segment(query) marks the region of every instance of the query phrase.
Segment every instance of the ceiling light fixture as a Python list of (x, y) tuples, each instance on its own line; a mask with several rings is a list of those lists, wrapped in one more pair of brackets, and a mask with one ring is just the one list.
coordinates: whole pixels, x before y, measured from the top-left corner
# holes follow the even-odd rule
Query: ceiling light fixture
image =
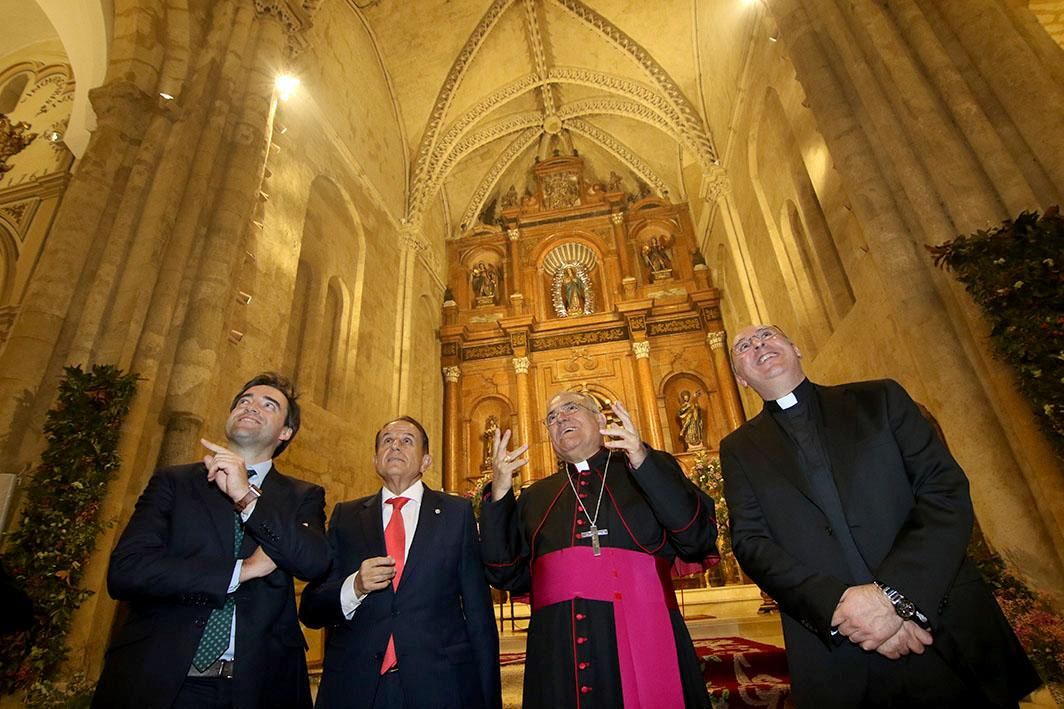
[(287, 101), (300, 85), (300, 80), (294, 76), (285, 74), (277, 77), (275, 84), (280, 100)]

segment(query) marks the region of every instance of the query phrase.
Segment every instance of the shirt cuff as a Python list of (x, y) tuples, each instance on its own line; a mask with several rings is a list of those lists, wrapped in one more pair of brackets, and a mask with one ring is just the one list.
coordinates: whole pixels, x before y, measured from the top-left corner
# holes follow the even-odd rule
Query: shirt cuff
[(254, 498), (240, 513), (242, 522), (246, 523), (255, 509), (258, 499), (259, 498)]
[(340, 600), (341, 610), (346, 619), (350, 620), (366, 595), (358, 596), (355, 590), (355, 583), (358, 573), (357, 571), (347, 577), (341, 586), (340, 593)]
[(227, 592), (228, 595), (236, 591), (240, 585), (240, 576), (242, 568), (243, 559), (240, 559), (235, 562), (234, 569)]

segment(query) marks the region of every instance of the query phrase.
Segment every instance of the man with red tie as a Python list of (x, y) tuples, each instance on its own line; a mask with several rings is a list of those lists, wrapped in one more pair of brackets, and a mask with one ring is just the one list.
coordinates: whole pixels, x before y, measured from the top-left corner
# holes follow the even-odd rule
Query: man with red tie
[(333, 558), (332, 570), (327, 578), (304, 589), (300, 611), (301, 620), (311, 628), (329, 627), (323, 674), (316, 705), (324, 709), (430, 707), (461, 709), (494, 709), (501, 706), (498, 639), (490, 593), (481, 564), (472, 509), (468, 501), (431, 490), (420, 479), (431, 464), (428, 437), (420, 422), (404, 415), (385, 424), (376, 435), (374, 466), (384, 485), (374, 496), (338, 504), (331, 517), (328, 534)]

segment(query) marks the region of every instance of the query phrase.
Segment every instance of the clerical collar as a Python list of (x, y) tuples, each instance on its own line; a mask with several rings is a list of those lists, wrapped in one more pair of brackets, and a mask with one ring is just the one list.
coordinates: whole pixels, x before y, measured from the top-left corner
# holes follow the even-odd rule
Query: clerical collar
[(593, 469), (600, 469), (605, 465), (609, 452), (604, 446), (588, 459), (572, 464), (577, 471), (581, 471)]
[(808, 379), (803, 379), (801, 383), (793, 390), (789, 393), (775, 400), (770, 400), (765, 402), (765, 407), (771, 412), (781, 412), (792, 408), (800, 403), (804, 403), (813, 393), (813, 386)]
[(574, 464), (575, 468), (579, 471), (583, 471), (590, 470), (590, 465), (587, 460), (583, 460)]

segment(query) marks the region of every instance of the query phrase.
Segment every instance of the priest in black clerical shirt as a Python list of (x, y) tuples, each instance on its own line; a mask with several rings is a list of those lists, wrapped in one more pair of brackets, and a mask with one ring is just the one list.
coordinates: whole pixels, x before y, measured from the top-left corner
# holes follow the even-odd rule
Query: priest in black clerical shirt
[(732, 348), (732, 364), (739, 384), (754, 388), (766, 403), (763, 411), (721, 442), (724, 490), (731, 518), (733, 550), (746, 573), (780, 604), (794, 696), (799, 707), (910, 707), (1013, 706), (1040, 682), (984, 581), (964, 553), (974, 520), (966, 477), (903, 388), (891, 379), (826, 387), (806, 380), (799, 350), (776, 326), (756, 325), (739, 330)]

